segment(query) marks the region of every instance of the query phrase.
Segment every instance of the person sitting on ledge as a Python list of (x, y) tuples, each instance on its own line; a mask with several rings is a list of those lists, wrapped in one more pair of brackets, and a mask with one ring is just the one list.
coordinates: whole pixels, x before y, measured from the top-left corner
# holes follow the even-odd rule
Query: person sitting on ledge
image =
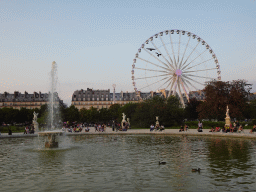
[(153, 123), (150, 127), (150, 132), (154, 130), (154, 126)]
[(223, 130), (221, 131), (226, 133), (226, 129), (225, 124), (222, 129)]
[(238, 131), (240, 134), (242, 130), (243, 132), (243, 126), (241, 124), (238, 129)]
[(216, 127), (215, 130), (215, 132), (220, 132), (221, 128), (220, 130), (220, 127)]
[(227, 132), (225, 133), (230, 132), (230, 128), (227, 126), (225, 126), (226, 131)]
[(213, 126), (211, 126), (211, 130), (208, 132), (215, 132), (215, 130)]
[(160, 127), (158, 123), (155, 127), (155, 131), (159, 130)]
[(89, 132), (89, 130), (90, 130), (88, 126), (87, 127), (85, 130), (85, 132)]
[(185, 124), (184, 129), (186, 131), (188, 131), (188, 127), (189, 129), (188, 125)]
[(250, 132), (252, 135), (252, 132), (256, 132), (256, 124), (254, 124), (254, 125)]
[(202, 128), (203, 130), (203, 125), (201, 121), (199, 121), (198, 126), (198, 130), (197, 128), (198, 132), (203, 132)]
[(181, 127), (179, 131), (180, 132), (184, 131), (184, 128), (181, 124)]
[(160, 131), (163, 131), (165, 129), (163, 124), (162, 126), (161, 124)]
[(30, 134), (34, 134), (35, 130), (34, 132), (34, 127), (32, 126), (30, 133)]
[(239, 131), (238, 130), (241, 126), (240, 124), (239, 128), (235, 127), (233, 127), (232, 131), (231, 129), (232, 133)]

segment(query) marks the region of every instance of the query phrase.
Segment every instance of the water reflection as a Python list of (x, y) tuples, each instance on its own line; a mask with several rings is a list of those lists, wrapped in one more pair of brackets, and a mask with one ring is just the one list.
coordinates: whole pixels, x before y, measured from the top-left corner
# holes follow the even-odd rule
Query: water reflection
[(225, 186), (228, 182), (233, 187), (238, 185), (245, 190), (249, 184), (254, 184), (254, 178), (252, 170), (255, 168), (255, 163), (251, 156), (251, 148), (252, 146), (250, 140), (238, 139), (215, 139), (213, 140), (209, 140), (207, 143), (209, 151), (209, 167), (212, 174), (211, 178), (213, 178), (213, 183), (217, 185), (221, 185)]
[[(61, 145), (66, 143), (67, 147), (51, 150), (37, 149), (36, 144), (38, 138), (30, 139), (25, 138), (8, 140), (1, 140), (0, 145), (0, 181), (9, 184), (2, 189), (5, 191), (15, 191), (14, 186), (11, 186), (11, 182), (22, 183), (22, 191), (72, 191), (76, 190), (81, 191), (88, 190), (97, 191), (118, 191), (122, 190), (131, 191), (214, 191), (247, 191), (254, 190), (256, 186), (253, 182), (255, 178), (255, 164), (256, 144), (253, 140), (193, 137), (189, 136), (167, 136), (161, 135), (151, 136), (147, 135), (143, 136), (111, 135), (78, 135), (80, 136), (60, 137), (60, 143)], [(190, 169), (199, 167), (203, 170), (199, 173), (193, 173)], [(165, 161), (167, 165), (159, 165), (158, 161)]]

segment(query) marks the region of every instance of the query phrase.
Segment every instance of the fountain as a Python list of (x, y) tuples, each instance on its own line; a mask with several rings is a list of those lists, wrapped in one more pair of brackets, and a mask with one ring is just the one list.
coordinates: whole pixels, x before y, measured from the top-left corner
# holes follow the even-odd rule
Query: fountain
[(58, 143), (56, 140), (56, 136), (62, 135), (63, 133), (64, 132), (60, 131), (54, 129), (58, 126), (59, 119), (60, 121), (59, 114), (59, 102), (57, 92), (56, 90), (57, 86), (57, 65), (55, 61), (53, 61), (52, 64), (51, 75), (50, 73), (51, 79), (51, 87), (49, 95), (48, 114), (49, 114), (48, 119), (48, 123), (49, 127), (47, 131), (39, 132), (38, 135), (40, 136), (44, 136), (46, 139), (45, 144), (45, 148), (56, 148), (58, 147)]

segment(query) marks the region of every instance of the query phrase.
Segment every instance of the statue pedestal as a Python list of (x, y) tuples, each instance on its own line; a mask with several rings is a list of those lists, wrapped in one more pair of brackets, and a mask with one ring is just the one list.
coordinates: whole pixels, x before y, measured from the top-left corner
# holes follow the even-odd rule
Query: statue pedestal
[(49, 140), (45, 142), (45, 148), (57, 148), (58, 146), (58, 142), (55, 141), (57, 135), (58, 136), (63, 134), (62, 132), (54, 131), (49, 131), (47, 132), (41, 132), (37, 133), (40, 135), (38, 136), (43, 136), (47, 138)]
[(39, 132), (39, 128), (38, 123), (39, 122), (33, 121), (33, 125), (34, 125), (35, 132)]
[(226, 117), (225, 120), (225, 126), (228, 126), (229, 127), (231, 123), (230, 117)]
[(125, 126), (126, 122), (126, 120), (122, 120), (121, 124), (122, 130)]

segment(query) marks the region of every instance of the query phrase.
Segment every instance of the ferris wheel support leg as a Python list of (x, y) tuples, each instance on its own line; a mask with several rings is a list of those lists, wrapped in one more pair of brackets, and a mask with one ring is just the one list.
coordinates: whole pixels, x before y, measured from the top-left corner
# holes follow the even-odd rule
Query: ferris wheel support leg
[(177, 79), (174, 77), (173, 76), (172, 84), (170, 88), (170, 90), (168, 94), (168, 97), (170, 97), (172, 93), (171, 94), (172, 90), (172, 89)]

